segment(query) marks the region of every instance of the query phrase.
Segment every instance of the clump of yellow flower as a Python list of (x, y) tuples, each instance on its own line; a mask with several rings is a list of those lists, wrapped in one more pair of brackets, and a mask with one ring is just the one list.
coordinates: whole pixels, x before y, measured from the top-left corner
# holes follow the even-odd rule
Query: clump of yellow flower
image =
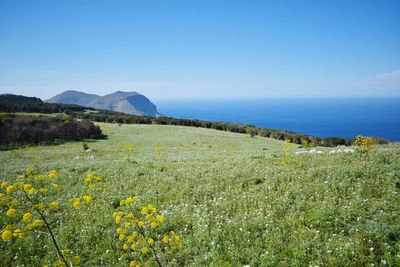
[[(83, 203), (84, 204), (88, 204), (92, 202), (93, 200), (93, 196), (87, 192), (89, 191), (95, 189), (100, 190), (98, 191), (102, 190), (101, 188), (97, 186), (96, 182), (100, 182), (104, 179), (95, 172), (91, 172), (86, 175), (84, 180), (85, 184), (84, 187), (88, 194), (83, 195), (82, 198), (77, 198), (77, 197), (69, 199), (69, 203), (75, 208), (81, 208)], [(53, 187), (55, 186), (54, 184)]]
[[(40, 174), (37, 167), (33, 166), (27, 168), (25, 173), (17, 176), (14, 182), (4, 181), (0, 182), (0, 216), (8, 217), (4, 220), (0, 219), (8, 223), (1, 231), (1, 238), (4, 242), (13, 239), (23, 239), (30, 233), (42, 233), (47, 230), (51, 234), (51, 223), (48, 223), (48, 217), (57, 212), (61, 209), (59, 202), (55, 198), (61, 189), (58, 183), (54, 181), (58, 175), (58, 170), (52, 170), (46, 175)], [(80, 260), (79, 256), (74, 257), (67, 260), (75, 265), (79, 264)], [(53, 239), (59, 257), (63, 259), (62, 253), (59, 248), (55, 239)], [(91, 196), (85, 196), (85, 202), (91, 202)], [(60, 266), (68, 265), (66, 261), (61, 261)]]
[(160, 145), (156, 145), (154, 148), (154, 150), (157, 154), (161, 156), (165, 155), (165, 151), (164, 150)]
[(141, 266), (140, 263), (134, 260), (132, 260), (131, 262), (130, 260), (129, 267), (140, 267)]
[(69, 203), (75, 208), (79, 208), (81, 207), (81, 203), (80, 198), (73, 198), (69, 200)]
[(1, 237), (3, 241), (7, 241), (14, 237), (15, 238), (24, 238), (25, 236), (25, 232), (17, 227), (16, 225), (8, 224), (10, 225), (6, 225), (5, 229), (2, 231), (1, 236)]
[(9, 217), (14, 217), (16, 215), (17, 211), (16, 209), (12, 208), (11, 208), (6, 211), (6, 215)]
[(116, 225), (118, 225), (116, 232), (120, 244), (120, 248), (125, 252), (130, 265), (131, 266), (140, 266), (140, 262), (135, 261), (139, 259), (142, 261), (147, 263), (153, 261), (166, 261), (166, 255), (171, 256), (173, 251), (177, 250), (180, 246), (180, 238), (174, 231), (164, 232), (162, 230), (162, 225), (165, 221), (165, 216), (161, 214), (157, 214), (157, 209), (154, 205), (150, 204), (140, 206), (138, 205), (139, 199), (137, 196), (132, 196), (120, 201), (121, 210), (113, 213), (113, 217)]
[(2, 240), (6, 241), (10, 239), (12, 236), (12, 232), (9, 230), (3, 230), (1, 237), (2, 237)]
[(57, 201), (53, 201), (49, 204), (49, 208), (51, 211), (55, 211), (59, 209), (60, 208), (59, 205)]
[(98, 188), (96, 182), (99, 182), (103, 180), (104, 179), (95, 172), (91, 172), (86, 175), (85, 182), (85, 186), (89, 189), (94, 189), (101, 190), (101, 188)]
[(58, 174), (57, 170), (51, 170), (49, 174), (48, 173), (48, 178), (51, 179), (53, 179), (57, 177), (58, 175)]
[(130, 157), (134, 152), (134, 145), (132, 144), (128, 144), (125, 146), (127, 153), (128, 157)]
[(92, 196), (88, 195), (84, 195), (83, 198), (83, 200), (87, 203), (93, 202), (92, 201)]
[(355, 147), (358, 151), (369, 154), (374, 153), (376, 150), (376, 139), (372, 137), (362, 136), (363, 135), (359, 135), (355, 137), (354, 145)]
[(22, 219), (24, 222), (28, 222), (32, 220), (33, 216), (32, 213), (28, 212), (24, 214)]

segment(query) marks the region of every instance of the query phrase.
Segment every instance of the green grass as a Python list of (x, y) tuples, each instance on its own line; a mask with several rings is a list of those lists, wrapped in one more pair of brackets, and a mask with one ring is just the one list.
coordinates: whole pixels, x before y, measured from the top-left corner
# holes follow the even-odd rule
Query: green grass
[[(153, 203), (166, 217), (166, 225), (177, 232), (182, 238), (182, 247), (171, 265), (212, 266), (325, 266), (356, 266), (377, 265), (400, 266), (400, 147), (398, 143), (380, 146), (375, 154), (366, 157), (356, 153), (297, 155), (292, 151), (284, 164), (283, 141), (197, 128), (171, 126), (99, 124), (109, 139), (86, 143), (94, 152), (82, 152), (82, 143), (68, 143), (57, 146), (47, 146), (0, 152), (0, 179), (13, 180), (29, 166), (36, 165), (43, 173), (55, 169), (59, 171), (59, 181), (63, 189), (58, 201), (65, 204), (69, 198), (82, 195), (84, 176), (91, 171), (95, 171), (104, 178), (105, 191), (97, 194), (91, 207), (78, 210), (68, 208), (66, 203), (54, 226), (55, 233), (62, 247), (77, 252), (82, 258), (82, 266), (127, 266), (122, 251), (116, 245), (118, 240), (112, 216), (115, 204), (121, 199), (133, 195), (138, 195), (143, 203)], [(56, 255), (49, 238), (44, 234), (34, 234), (22, 239), (0, 242), (0, 266), (23, 265), (39, 266), (55, 260)], [(127, 143), (134, 144), (134, 152), (129, 159), (125, 147)], [(0, 223), (2, 228), (7, 220), (2, 212)], [(155, 153), (156, 145), (164, 153)]]

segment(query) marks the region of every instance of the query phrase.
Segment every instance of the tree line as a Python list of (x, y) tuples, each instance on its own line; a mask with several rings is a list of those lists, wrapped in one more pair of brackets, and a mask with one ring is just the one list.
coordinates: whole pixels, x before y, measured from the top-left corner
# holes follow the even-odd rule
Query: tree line
[(83, 112), (86, 110), (94, 110), (94, 108), (79, 106), (80, 105), (70, 104), (46, 103), (40, 99), (35, 97), (30, 97), (8, 94), (0, 95), (0, 111), (5, 112), (16, 112), (39, 113), (43, 113), (47, 114), (56, 113), (65, 113), (67, 114), (71, 112)]
[(58, 116), (54, 117), (46, 116), (30, 116), (10, 114), (0, 114), (0, 148), (5, 149), (13, 148), (22, 145), (28, 145), (48, 144), (63, 141), (75, 141), (90, 138), (104, 138), (101, 129), (90, 121), (86, 120), (78, 121), (69, 116)]

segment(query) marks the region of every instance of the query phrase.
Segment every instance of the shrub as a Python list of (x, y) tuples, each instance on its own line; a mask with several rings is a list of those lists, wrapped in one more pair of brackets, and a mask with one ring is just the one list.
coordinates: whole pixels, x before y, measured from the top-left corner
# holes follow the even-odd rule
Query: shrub
[(375, 152), (376, 150), (376, 140), (374, 139), (376, 138), (359, 135), (357, 136), (356, 137), (354, 143), (356, 150), (362, 153), (370, 154)]

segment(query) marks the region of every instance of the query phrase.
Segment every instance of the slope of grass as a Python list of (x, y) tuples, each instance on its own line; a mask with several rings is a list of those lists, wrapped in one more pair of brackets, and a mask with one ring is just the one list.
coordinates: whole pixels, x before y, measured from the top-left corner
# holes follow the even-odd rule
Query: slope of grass
[[(171, 126), (99, 124), (109, 139), (87, 143), (93, 151), (83, 152), (81, 143), (69, 143), (57, 146), (39, 147), (0, 152), (0, 179), (13, 180), (28, 167), (34, 165), (44, 172), (54, 169), (59, 171), (59, 182), (63, 189), (58, 201), (65, 204), (65, 208), (54, 225), (55, 233), (62, 247), (79, 252), (83, 266), (128, 266), (123, 252), (118, 246), (112, 214), (120, 199), (133, 195), (139, 196), (144, 203), (153, 203), (166, 216), (167, 224), (182, 237), (182, 247), (170, 265), (215, 266), (295, 266), (322, 265), (341, 266), (346, 265), (363, 266), (372, 264), (398, 266), (400, 262), (400, 148), (397, 143), (379, 146), (376, 153), (368, 156), (355, 153), (295, 155), (293, 150), (285, 157), (283, 141), (197, 128)], [(39, 266), (54, 261), (56, 256), (49, 237), (39, 234), (16, 240), (0, 241), (0, 266), (25, 265)], [(95, 171), (104, 178), (104, 191), (96, 195), (93, 206), (76, 210), (67, 208), (68, 199), (83, 194), (82, 181), (89, 171)], [(134, 144), (134, 152), (129, 156), (127, 152), (127, 144)], [(2, 212), (0, 224), (3, 228), (6, 220)]]

